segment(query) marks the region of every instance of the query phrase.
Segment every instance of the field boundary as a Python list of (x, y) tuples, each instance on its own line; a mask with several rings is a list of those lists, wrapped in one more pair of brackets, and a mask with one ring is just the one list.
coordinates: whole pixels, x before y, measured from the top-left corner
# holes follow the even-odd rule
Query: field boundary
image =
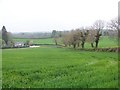
[[(106, 52), (114, 52), (119, 53), (120, 51), (120, 47), (116, 47), (112, 48), (86, 48), (82, 49), (84, 48), (77, 49), (75, 50), (80, 50), (89, 51), (93, 51)], [(31, 46), (45, 46), (43, 45), (48, 46), (57, 46), (59, 48), (63, 48), (64, 47), (65, 49), (65, 46), (58, 44), (59, 45), (51, 44), (34, 44)], [(4, 47), (6, 48), (3, 47), (2, 49), (9, 49), (22, 48), (29, 48), (29, 46), (25, 47)], [(67, 48), (67, 47), (66, 46), (66, 48)]]
[(120, 47), (117, 47), (113, 48), (99, 48), (87, 49), (78, 49), (80, 50), (89, 51), (93, 51), (106, 52), (114, 52), (119, 53), (120, 51)]

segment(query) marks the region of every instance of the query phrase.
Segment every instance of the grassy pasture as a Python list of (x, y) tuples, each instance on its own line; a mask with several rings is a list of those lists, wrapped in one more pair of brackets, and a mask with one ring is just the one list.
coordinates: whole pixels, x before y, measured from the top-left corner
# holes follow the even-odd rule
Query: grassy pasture
[[(118, 43), (117, 40), (113, 39), (115, 38), (111, 38), (104, 36), (103, 36), (100, 38), (99, 45), (100, 48), (113, 47), (118, 47)], [(55, 44), (54, 41), (54, 39), (52, 38), (49, 38), (45, 39), (14, 39), (14, 41), (19, 41), (26, 42), (28, 40), (32, 40), (34, 44)], [(85, 44), (85, 48), (92, 48), (90, 43), (86, 42)]]
[(3, 61), (2, 59), (3, 79), (3, 88), (21, 87), (21, 88), (25, 87), (26, 88), (76, 88), (117, 88), (118, 86), (118, 57), (117, 53), (107, 52), (96, 52), (82, 51), (65, 48), (58, 48), (55, 46), (42, 46), (38, 48), (32, 48), (12, 49), (7, 49), (3, 50), (3, 55), (2, 53)]
[[(106, 36), (102, 36), (99, 41), (99, 45), (98, 48), (113, 48), (113, 47), (118, 47), (118, 42), (117, 39), (114, 38), (111, 38)], [(85, 46), (86, 48), (92, 48), (90, 43), (85, 43)], [(95, 44), (95, 43), (94, 44)], [(95, 45), (94, 45), (95, 46)]]
[(27, 42), (25, 41), (29, 40), (33, 41), (34, 44), (54, 44), (54, 42), (53, 38), (49, 38), (45, 39), (13, 39), (14, 41), (19, 42)]

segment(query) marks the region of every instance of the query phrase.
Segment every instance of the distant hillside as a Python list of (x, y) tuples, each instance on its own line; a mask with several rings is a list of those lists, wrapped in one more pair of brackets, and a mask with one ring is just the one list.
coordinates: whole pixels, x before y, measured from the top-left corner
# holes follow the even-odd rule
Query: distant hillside
[(37, 32), (39, 33), (35, 32), (37, 33), (12, 33), (14, 39), (15, 38), (50, 38), (51, 37), (51, 33), (43, 33)]

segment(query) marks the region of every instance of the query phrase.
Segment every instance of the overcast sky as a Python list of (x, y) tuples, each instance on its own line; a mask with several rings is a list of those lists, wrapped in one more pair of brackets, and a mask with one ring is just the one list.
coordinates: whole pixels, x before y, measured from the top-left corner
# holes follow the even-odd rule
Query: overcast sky
[(82, 26), (91, 26), (96, 20), (101, 19), (107, 21), (108, 21), (118, 16), (118, 1), (120, 0), (0, 0), (0, 27), (2, 28), (3, 24), (4, 26), (5, 24), (7, 31), (14, 32), (45, 32), (55, 30), (69, 30), (81, 27)]

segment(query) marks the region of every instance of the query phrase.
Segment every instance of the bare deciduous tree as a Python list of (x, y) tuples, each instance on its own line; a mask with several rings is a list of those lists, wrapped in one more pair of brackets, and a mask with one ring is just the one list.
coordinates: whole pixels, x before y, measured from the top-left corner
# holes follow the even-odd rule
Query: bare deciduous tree
[(96, 20), (93, 26), (94, 29), (98, 31), (101, 31), (104, 27), (105, 25), (103, 20)]
[(96, 30), (98, 31), (94, 33), (97, 35), (95, 35), (95, 39), (96, 47), (97, 48), (99, 43), (99, 39), (102, 34), (101, 33), (105, 25), (103, 20), (98, 20), (94, 23), (93, 27), (95, 31)]
[(63, 43), (67, 48), (68, 44), (70, 47), (71, 43), (71, 33), (69, 31), (67, 34), (66, 32), (63, 36)]
[(120, 22), (118, 18), (117, 17), (113, 19), (109, 22), (107, 27), (112, 30), (115, 31), (119, 32), (117, 33), (117, 37), (120, 37), (120, 23), (119, 25)]
[(87, 27), (88, 33), (86, 41), (92, 44), (91, 45), (93, 48), (94, 46), (94, 41), (96, 43), (95, 47), (97, 48), (99, 43), (99, 39), (101, 35), (101, 32), (104, 27), (103, 21), (102, 20), (98, 20), (92, 25), (94, 26), (92, 26), (88, 28)]
[(80, 39), (79, 33), (80, 34), (78, 29), (74, 30), (71, 30), (71, 32), (64, 34), (63, 38), (63, 42), (65, 46), (70, 45), (68, 46), (73, 45), (74, 48), (76, 48), (76, 45), (79, 43)]
[(91, 46), (94, 47), (94, 45), (93, 45), (95, 41), (95, 36), (97, 32), (96, 30), (89, 30), (89, 34), (87, 36), (86, 42), (92, 43), (91, 44)]
[(115, 18), (111, 20), (108, 24), (108, 28), (112, 29), (113, 30), (119, 30), (118, 19), (119, 18)]

